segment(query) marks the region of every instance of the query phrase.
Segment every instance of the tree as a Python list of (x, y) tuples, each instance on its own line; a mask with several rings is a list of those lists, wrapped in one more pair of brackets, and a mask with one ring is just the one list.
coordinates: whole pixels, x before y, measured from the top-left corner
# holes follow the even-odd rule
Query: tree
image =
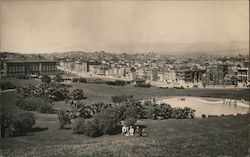
[(76, 89), (72, 91), (70, 95), (70, 97), (74, 100), (79, 100), (87, 98), (86, 97), (82, 89)]
[(69, 113), (70, 112), (64, 111), (58, 111), (57, 116), (58, 114), (59, 124), (59, 129), (64, 129), (65, 125), (70, 124), (71, 124), (71, 119)]
[(47, 75), (43, 75), (45, 76), (42, 76), (41, 81), (48, 84), (51, 82), (51, 78)]

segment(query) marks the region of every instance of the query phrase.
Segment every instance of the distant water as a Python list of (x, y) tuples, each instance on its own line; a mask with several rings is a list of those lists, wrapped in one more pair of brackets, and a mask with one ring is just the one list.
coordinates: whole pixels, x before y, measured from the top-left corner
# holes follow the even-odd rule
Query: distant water
[(164, 102), (169, 104), (173, 107), (179, 107), (183, 108), (185, 107), (189, 107), (195, 110), (195, 117), (200, 117), (203, 115), (201, 114), (210, 115), (217, 115), (219, 116), (223, 114), (226, 115), (234, 114), (234, 115), (238, 113), (242, 114), (246, 114), (248, 111), (249, 110), (247, 104), (241, 103), (243, 102), (237, 101), (238, 106), (237, 104), (235, 107), (232, 100), (232, 104), (224, 104), (222, 99), (212, 99), (207, 98), (205, 99), (197, 97), (174, 97), (176, 98), (164, 99), (156, 101), (159, 103), (163, 103)]

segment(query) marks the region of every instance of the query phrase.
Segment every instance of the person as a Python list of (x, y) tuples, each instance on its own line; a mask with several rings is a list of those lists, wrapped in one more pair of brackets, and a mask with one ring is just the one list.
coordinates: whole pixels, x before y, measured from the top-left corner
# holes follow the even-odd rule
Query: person
[(145, 137), (149, 135), (146, 133), (146, 129), (144, 127), (142, 130), (142, 136)]
[(135, 135), (138, 136), (139, 136), (139, 126), (137, 126), (135, 130)]
[(138, 136), (142, 136), (142, 130), (143, 129), (139, 128), (139, 126), (137, 126), (135, 132), (136, 135)]
[(133, 136), (134, 134), (134, 129), (131, 125), (129, 131), (130, 136)]
[(122, 135), (125, 135), (127, 131), (127, 127), (125, 126), (123, 126), (122, 129)]
[(126, 131), (127, 130), (125, 134), (125, 136), (129, 136), (130, 135), (129, 128), (130, 127), (126, 127)]

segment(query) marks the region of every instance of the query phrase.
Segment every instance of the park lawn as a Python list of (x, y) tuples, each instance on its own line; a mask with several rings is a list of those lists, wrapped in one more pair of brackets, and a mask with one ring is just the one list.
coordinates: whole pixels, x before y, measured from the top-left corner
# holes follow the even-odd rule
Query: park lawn
[[(250, 115), (230, 116), (209, 118), (205, 119), (189, 119), (149, 120), (139, 120), (137, 124), (146, 126), (148, 137), (127, 137), (120, 135), (107, 135), (96, 138), (91, 138), (83, 135), (73, 134), (73, 128), (74, 124), (69, 125), (67, 128), (62, 130), (58, 129), (58, 120), (56, 114), (45, 114), (33, 112), (37, 121), (31, 132), (24, 136), (4, 138), (1, 139), (2, 156), (56, 156), (104, 156), (108, 157), (117, 156), (134, 156), (138, 157), (151, 156), (225, 156), (247, 156), (250, 143), (248, 126), (250, 123)], [(71, 89), (82, 88), (88, 97), (87, 102), (111, 102), (110, 97), (114, 95), (127, 94), (133, 95), (137, 98), (143, 97), (148, 98), (160, 96), (173, 96), (177, 94), (183, 95), (190, 93), (194, 96), (212, 96), (216, 94), (225, 92), (224, 95), (228, 94), (232, 91), (224, 90), (200, 90), (196, 89), (188, 90), (149, 88), (135, 88), (131, 86), (110, 86), (102, 84), (78, 84), (74, 83)], [(1, 95), (1, 102), (4, 102), (1, 111), (8, 110), (15, 112), (24, 112), (15, 105), (16, 97), (15, 90)], [(54, 107), (59, 110), (67, 107), (64, 101), (54, 103)]]
[(138, 124), (146, 126), (148, 137), (127, 137), (120, 135), (107, 135), (96, 138), (92, 138), (81, 135), (74, 134), (70, 125), (68, 129), (59, 130), (57, 126), (57, 120), (56, 115), (51, 115), (35, 113), (37, 120), (35, 128), (40, 128), (26, 136), (3, 138), (1, 142), (2, 152), (4, 156), (86, 156), (90, 155), (97, 156), (138, 156), (140, 157), (147, 156), (213, 156), (225, 155), (232, 156), (247, 156), (249, 146), (248, 131), (248, 125), (250, 122), (250, 115), (245, 115), (219, 118), (197, 119), (192, 119), (178, 120), (174, 119), (164, 120), (142, 120), (138, 121)]
[(241, 90), (225, 89), (194, 89), (196, 88), (188, 89), (166, 89), (154, 87), (148, 88), (134, 87), (130, 85), (124, 86), (114, 86), (103, 84), (80, 83), (72, 83), (72, 87), (71, 90), (74, 89), (78, 88), (82, 89), (88, 98), (85, 102), (110, 102), (111, 100), (111, 96), (118, 95), (132, 95), (136, 98), (142, 98), (146, 99), (153, 98), (168, 96), (195, 96), (204, 97), (225, 98), (233, 98), (240, 99), (244, 97), (246, 100), (250, 100), (249, 94), (250, 90), (246, 90), (240, 89)]

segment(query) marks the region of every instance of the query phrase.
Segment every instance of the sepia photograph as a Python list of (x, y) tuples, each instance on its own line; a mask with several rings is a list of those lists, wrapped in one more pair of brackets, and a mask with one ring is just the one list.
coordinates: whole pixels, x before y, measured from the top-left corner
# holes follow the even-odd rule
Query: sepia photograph
[(0, 0), (0, 112), (1, 124), (0, 157), (250, 157), (250, 76), (249, 33), (249, 0), (158, 0), (93, 0)]

